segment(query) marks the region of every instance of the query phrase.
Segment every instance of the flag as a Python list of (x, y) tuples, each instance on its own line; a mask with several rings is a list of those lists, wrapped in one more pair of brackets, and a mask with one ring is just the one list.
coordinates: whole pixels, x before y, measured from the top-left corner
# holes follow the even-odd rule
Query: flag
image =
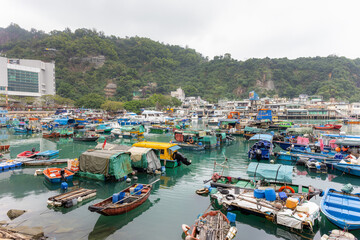
[(103, 144), (102, 149), (104, 150), (106, 143), (106, 138)]

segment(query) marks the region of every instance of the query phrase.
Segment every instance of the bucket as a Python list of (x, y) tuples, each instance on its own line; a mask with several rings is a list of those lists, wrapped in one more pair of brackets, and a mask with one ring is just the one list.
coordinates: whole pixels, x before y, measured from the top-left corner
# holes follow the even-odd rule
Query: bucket
[(265, 198), (265, 191), (260, 189), (255, 189), (254, 192), (254, 197), (257, 198)]
[(267, 201), (275, 201), (276, 199), (276, 194), (274, 189), (272, 188), (267, 188), (265, 191), (265, 197)]
[(119, 195), (116, 193), (114, 195), (113, 193), (112, 199), (113, 204), (114, 203), (118, 202)]
[(61, 185), (61, 189), (67, 189), (68, 188), (68, 184), (66, 182), (62, 182)]
[(228, 212), (226, 217), (227, 217), (230, 222), (233, 223), (236, 221), (236, 214), (234, 213)]
[(129, 189), (130, 191), (131, 196), (133, 193), (134, 195), (135, 187), (132, 187)]

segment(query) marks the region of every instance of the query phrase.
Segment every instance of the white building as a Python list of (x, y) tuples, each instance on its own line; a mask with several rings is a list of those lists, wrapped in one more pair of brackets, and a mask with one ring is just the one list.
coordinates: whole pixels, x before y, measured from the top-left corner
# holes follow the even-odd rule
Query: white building
[(15, 59), (11, 59), (0, 57), (0, 94), (5, 94), (19, 96), (25, 96), (40, 97), (43, 95), (55, 95), (55, 63), (46, 63), (39, 60)]
[(180, 88), (179, 88), (175, 91), (171, 91), (171, 97), (174, 97), (178, 99), (183, 102), (185, 99), (185, 92)]

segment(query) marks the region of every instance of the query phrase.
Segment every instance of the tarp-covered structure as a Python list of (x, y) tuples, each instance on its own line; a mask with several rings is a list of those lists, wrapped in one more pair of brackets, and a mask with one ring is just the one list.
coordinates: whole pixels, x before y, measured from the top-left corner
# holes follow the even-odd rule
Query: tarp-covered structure
[(256, 179), (262, 179), (275, 181), (286, 182), (291, 182), (292, 178), (293, 166), (284, 165), (280, 164), (271, 164), (261, 163), (251, 162), (248, 167), (247, 172), (248, 175), (255, 178)]
[(149, 173), (154, 173), (155, 170), (157, 170), (161, 169), (160, 156), (160, 152), (157, 150), (151, 148), (133, 147), (124, 145), (114, 144), (104, 144), (100, 143), (94, 148), (101, 150), (101, 149), (113, 151), (121, 151), (128, 152), (130, 153), (131, 163), (132, 167), (137, 169), (139, 170), (143, 170)]
[(133, 171), (131, 165), (130, 153), (117, 150), (96, 150), (84, 152), (79, 158), (79, 175), (85, 177), (101, 180), (119, 180)]
[(134, 147), (133, 147), (128, 150), (131, 154), (131, 156), (132, 166), (137, 169), (143, 169), (147, 171), (148, 173), (152, 173), (156, 170), (160, 169), (161, 167), (160, 158), (159, 160), (160, 155), (159, 151), (156, 151), (150, 148)]

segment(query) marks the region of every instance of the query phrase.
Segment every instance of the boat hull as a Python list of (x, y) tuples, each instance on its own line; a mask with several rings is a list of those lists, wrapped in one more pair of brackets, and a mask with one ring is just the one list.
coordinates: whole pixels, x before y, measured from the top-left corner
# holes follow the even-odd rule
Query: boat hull
[(327, 189), (322, 199), (321, 204), (321, 208), (320, 206), (322, 212), (328, 219), (330, 221), (337, 226), (342, 229), (346, 229), (351, 230), (360, 229), (360, 195), (359, 193), (355, 194), (349, 194), (338, 191), (334, 189)]

